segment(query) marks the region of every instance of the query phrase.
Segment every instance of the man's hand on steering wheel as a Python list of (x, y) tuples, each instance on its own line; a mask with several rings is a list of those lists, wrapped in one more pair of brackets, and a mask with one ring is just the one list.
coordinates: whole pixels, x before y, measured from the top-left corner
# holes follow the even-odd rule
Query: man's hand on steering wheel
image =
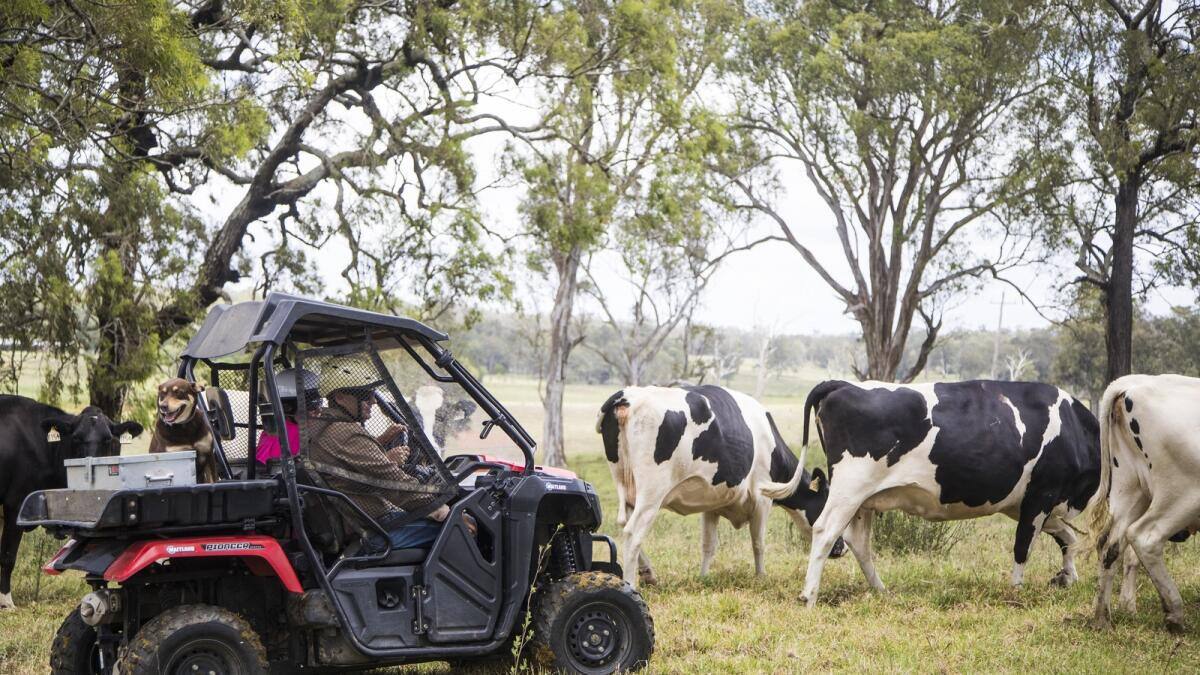
[(407, 427), (401, 424), (395, 424), (390, 427), (379, 436), (378, 440), (383, 447), (387, 449), (391, 449), (408, 444), (408, 432)]

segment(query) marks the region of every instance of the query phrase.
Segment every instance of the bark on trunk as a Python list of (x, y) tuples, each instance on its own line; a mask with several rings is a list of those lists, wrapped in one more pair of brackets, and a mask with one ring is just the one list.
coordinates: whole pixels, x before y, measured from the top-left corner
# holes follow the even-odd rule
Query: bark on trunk
[(1115, 227), (1113, 237), (1111, 269), (1105, 295), (1107, 378), (1109, 382), (1132, 372), (1132, 330), (1133, 314), (1132, 291), (1133, 246), (1137, 217), (1139, 182), (1137, 178), (1128, 178), (1119, 184), (1115, 202)]
[(542, 443), (544, 465), (560, 467), (566, 466), (563, 427), (563, 400), (567, 364), (573, 344), (570, 334), (570, 321), (578, 285), (578, 273), (581, 257), (581, 249), (576, 245), (564, 256), (556, 257), (557, 287), (553, 306), (550, 317), (550, 338), (546, 366), (546, 389), (544, 401), (544, 421)]

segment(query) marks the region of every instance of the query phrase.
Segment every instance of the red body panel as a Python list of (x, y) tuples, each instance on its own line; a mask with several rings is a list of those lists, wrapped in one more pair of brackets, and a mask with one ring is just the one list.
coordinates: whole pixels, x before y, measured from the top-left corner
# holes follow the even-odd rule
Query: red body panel
[[(543, 473), (547, 475), (568, 478), (577, 478), (577, 474), (569, 470), (555, 467), (534, 466), (536, 472)], [(515, 463), (498, 457), (484, 454), (478, 456), (480, 460), (490, 462), (507, 466), (518, 472), (524, 469), (524, 465)]]
[(127, 549), (108, 567), (103, 576), (106, 580), (119, 583), (125, 581), (146, 567), (160, 560), (185, 558), (244, 557), (251, 571), (260, 576), (276, 576), (288, 592), (299, 593), (303, 590), (292, 566), (276, 540), (270, 537), (259, 535), (243, 536), (215, 536), (179, 538), (138, 542)]
[(69, 552), (76, 543), (73, 539), (62, 546), (58, 552), (47, 562), (43, 565), (42, 570), (44, 574), (55, 576), (60, 575), (63, 571), (56, 568), (56, 564)]

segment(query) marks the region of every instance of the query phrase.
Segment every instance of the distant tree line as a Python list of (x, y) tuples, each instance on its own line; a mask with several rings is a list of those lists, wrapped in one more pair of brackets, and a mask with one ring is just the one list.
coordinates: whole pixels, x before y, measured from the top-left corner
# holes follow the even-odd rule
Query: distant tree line
[[(989, 328), (948, 330), (929, 355), (922, 377), (933, 380), (993, 379), (1038, 381), (1056, 384), (1094, 405), (1107, 383), (1104, 367), (1106, 351), (1102, 302), (1093, 290), (1066, 322), (1048, 327), (1004, 330), (998, 334)], [(763, 333), (755, 328), (709, 327), (704, 339), (685, 341), (682, 331), (675, 333), (647, 369), (646, 385), (707, 381), (727, 384), (734, 375), (762, 370), (769, 382), (786, 374), (802, 371), (816, 377), (851, 378), (854, 363), (863, 359), (864, 347), (858, 335), (773, 335), (767, 361), (758, 362)], [(1137, 310), (1133, 363), (1140, 372), (1170, 372), (1200, 377), (1200, 307), (1176, 307), (1160, 317)], [(486, 312), (471, 329), (452, 336), (454, 350), (485, 375), (538, 376), (542, 361), (540, 353), (528, 340), (529, 328), (521, 317)], [(625, 386), (621, 371), (590, 349), (581, 349), (568, 370), (567, 381), (584, 384)], [(598, 320), (584, 340), (602, 345), (613, 339), (611, 327)], [(724, 349), (727, 359), (722, 370), (712, 360), (717, 349)], [(919, 358), (916, 345), (902, 357), (902, 366)]]

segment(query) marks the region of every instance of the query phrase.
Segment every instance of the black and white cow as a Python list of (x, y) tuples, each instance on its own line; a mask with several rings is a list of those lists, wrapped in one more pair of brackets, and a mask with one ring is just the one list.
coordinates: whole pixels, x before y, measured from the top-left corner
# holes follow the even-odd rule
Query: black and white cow
[(142, 426), (135, 422), (114, 423), (95, 407), (87, 407), (78, 415), (69, 414), (59, 409), (22, 396), (0, 395), (0, 504), (4, 512), (3, 530), (0, 534), (0, 609), (14, 607), (11, 592), (11, 578), (23, 532), (17, 526), (18, 511), (25, 498), (33, 491), (66, 487), (66, 472), (62, 460), (89, 456), (109, 456), (119, 454), (119, 437), (126, 432), (135, 437), (143, 432)]
[(1196, 418), (1200, 405), (1200, 379), (1175, 375), (1131, 375), (1117, 379), (1107, 387), (1100, 404), (1102, 470), (1092, 528), (1097, 537), (1100, 572), (1094, 619), (1096, 626), (1110, 626), (1110, 596), (1117, 560), (1125, 550), (1125, 577), (1121, 591), (1121, 608), (1135, 611), (1137, 561), (1145, 567), (1162, 600), (1167, 628), (1173, 632), (1184, 632), (1182, 598), (1165, 565), (1163, 555), (1167, 540), (1181, 541), (1200, 528), (1200, 440)]
[(830, 491), (824, 510), (813, 527), (813, 541), (804, 592), (809, 607), (816, 603), (823, 566), (836, 536), (843, 535), (873, 589), (884, 590), (874, 567), (870, 539), (874, 513), (895, 509), (931, 520), (958, 520), (1002, 513), (1017, 521), (1012, 583), (1020, 586), (1031, 545), (1040, 530), (1052, 535), (1062, 550), (1064, 565), (1053, 581), (1066, 586), (1077, 579), (1074, 563), (1075, 536), (1068, 521), (1085, 509), (1100, 482), (1098, 422), (1089, 410), (1067, 392), (1046, 384), (986, 381), (900, 385), (890, 383), (826, 381), (814, 388), (805, 404), (804, 443), (808, 442), (808, 413), (815, 407), (819, 433), (829, 461)]
[[(655, 578), (641, 547), (661, 507), (680, 514), (702, 513), (701, 574), (706, 574), (717, 549), (717, 520), (723, 516), (738, 529), (749, 522), (757, 574), (764, 574), (765, 532), (772, 502), (784, 508), (803, 532), (808, 532), (820, 513), (828, 491), (824, 475), (818, 468), (811, 477), (784, 443), (770, 414), (752, 397), (720, 386), (707, 385), (691, 387), (631, 387), (615, 393), (602, 405), (597, 422), (617, 492), (617, 524), (623, 526), (624, 576), (635, 587), (640, 573), (651, 584)], [(762, 493), (767, 485), (774, 486), (773, 498)], [(795, 476), (796, 485), (785, 485)]]
[(443, 454), (447, 438), (452, 439), (470, 427), (470, 419), (478, 407), (474, 401), (461, 396), (452, 399), (446, 395), (446, 390), (436, 385), (425, 385), (416, 389), (412, 398), (409, 402), (427, 438), (434, 443), (439, 454)]

